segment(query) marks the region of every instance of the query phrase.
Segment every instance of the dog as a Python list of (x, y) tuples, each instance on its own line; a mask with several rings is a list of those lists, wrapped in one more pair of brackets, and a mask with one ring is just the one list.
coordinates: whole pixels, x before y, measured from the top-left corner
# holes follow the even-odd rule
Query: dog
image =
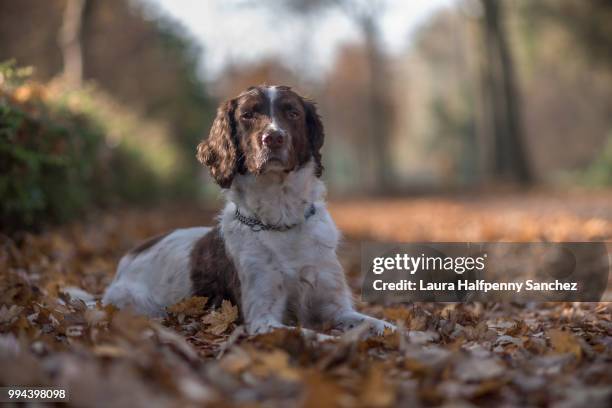
[(324, 129), (315, 104), (286, 86), (261, 86), (250, 88), (220, 105), (207, 139), (197, 146), (197, 159), (208, 167), (211, 175), (221, 188), (227, 201), (216, 226), (181, 229), (149, 239), (129, 252), (120, 260), (115, 278), (104, 294), (103, 303), (132, 308), (139, 313), (151, 316), (163, 316), (167, 307), (189, 296), (205, 296), (214, 307), (226, 299), (239, 306), (240, 315), (248, 334), (261, 334), (277, 328), (298, 327), (315, 332), (336, 329), (345, 331), (362, 324), (370, 328), (371, 333), (382, 334), (386, 328), (394, 329), (393, 324), (356, 312), (336, 250), (340, 235), (324, 203), (325, 187), (320, 178), (323, 171), (321, 152), (324, 140)]

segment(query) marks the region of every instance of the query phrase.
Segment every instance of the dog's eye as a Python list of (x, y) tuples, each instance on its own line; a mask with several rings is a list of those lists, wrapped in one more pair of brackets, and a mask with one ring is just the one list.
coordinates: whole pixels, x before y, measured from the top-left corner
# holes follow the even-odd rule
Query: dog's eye
[(250, 120), (254, 118), (254, 113), (251, 111), (247, 111), (241, 114), (241, 119), (248, 120)]
[(287, 115), (289, 119), (295, 120), (299, 118), (300, 116), (300, 112), (294, 109), (290, 109), (287, 111)]

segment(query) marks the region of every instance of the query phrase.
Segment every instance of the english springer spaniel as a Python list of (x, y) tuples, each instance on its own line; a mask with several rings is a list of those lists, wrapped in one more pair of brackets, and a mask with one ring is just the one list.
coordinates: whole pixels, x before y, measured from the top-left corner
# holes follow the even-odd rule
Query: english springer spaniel
[(276, 328), (298, 325), (308, 332), (335, 329), (345, 330), (363, 323), (370, 327), (371, 333), (381, 334), (385, 328), (394, 328), (391, 324), (359, 313), (354, 309), (351, 293), (336, 255), (339, 233), (326, 208), (324, 200), (325, 188), (320, 178), (323, 170), (320, 151), (324, 141), (323, 126), (314, 104), (286, 86), (259, 86), (249, 88), (238, 96), (223, 103), (219, 108), (208, 138), (197, 146), (197, 158), (208, 167), (212, 176), (221, 187), (227, 200), (217, 226), (182, 229), (152, 238), (132, 250), (120, 260), (116, 276), (103, 297), (103, 303), (124, 307), (130, 306), (137, 312), (152, 316), (164, 315), (166, 308), (187, 297), (195, 295), (209, 297), (209, 304), (217, 305), (225, 298), (238, 305), (247, 332), (253, 334), (266, 332)]

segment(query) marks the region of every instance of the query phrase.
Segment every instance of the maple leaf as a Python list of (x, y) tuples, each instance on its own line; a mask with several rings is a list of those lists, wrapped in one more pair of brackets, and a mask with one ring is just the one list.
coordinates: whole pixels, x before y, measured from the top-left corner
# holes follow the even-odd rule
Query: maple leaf
[(209, 331), (214, 334), (219, 335), (225, 332), (228, 328), (238, 317), (238, 310), (237, 306), (232, 305), (230, 301), (226, 300), (223, 300), (221, 307), (217, 310), (211, 312), (202, 318), (203, 323), (210, 326)]

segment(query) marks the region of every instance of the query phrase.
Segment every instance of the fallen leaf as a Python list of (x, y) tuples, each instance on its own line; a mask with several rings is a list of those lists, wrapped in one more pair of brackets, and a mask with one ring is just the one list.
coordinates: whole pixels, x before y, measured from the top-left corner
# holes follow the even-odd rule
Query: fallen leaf
[(276, 349), (270, 352), (254, 352), (252, 355), (256, 362), (250, 371), (257, 376), (266, 377), (273, 375), (287, 381), (298, 381), (301, 377), (299, 370), (291, 366), (289, 360), (289, 355), (283, 350)]
[(570, 353), (576, 356), (577, 359), (580, 360), (582, 356), (582, 349), (578, 340), (574, 335), (569, 332), (558, 329), (550, 329), (547, 333), (550, 339), (551, 345), (554, 351), (561, 354)]
[(206, 312), (205, 307), (209, 298), (197, 296), (195, 296), (185, 299), (167, 308), (168, 312), (175, 314), (181, 314), (192, 317), (197, 317), (205, 314)]
[(389, 406), (394, 402), (395, 396), (395, 391), (386, 378), (386, 370), (382, 364), (376, 364), (371, 367), (363, 383), (360, 401), (366, 406), (371, 407), (385, 407)]
[(461, 380), (467, 382), (473, 382), (487, 380), (501, 376), (504, 372), (504, 367), (494, 359), (490, 358), (486, 358), (482, 359), (478, 358), (466, 358), (456, 365), (455, 372), (456, 376)]
[(234, 306), (228, 300), (223, 300), (222, 304), (219, 310), (212, 311), (207, 315), (202, 318), (202, 322), (207, 325), (209, 325), (209, 331), (214, 334), (219, 335), (225, 332), (229, 327), (238, 317), (238, 308)]
[(126, 350), (114, 345), (108, 344), (98, 345), (94, 346), (93, 351), (94, 354), (100, 357), (105, 357), (116, 358), (125, 356), (127, 354)]
[(181, 336), (174, 331), (167, 328), (158, 324), (154, 324), (153, 326), (157, 334), (160, 343), (167, 345), (171, 347), (178, 352), (191, 361), (197, 361), (198, 357), (197, 353), (190, 344), (185, 341), (184, 337)]
[(430, 331), (422, 332), (424, 331), (408, 331), (408, 337), (411, 343), (416, 344), (424, 344), (437, 341), (440, 337), (437, 333)]
[[(305, 398), (303, 403), (303, 407), (308, 408), (334, 408), (342, 405), (338, 404), (346, 394), (342, 394), (342, 390), (333, 379), (326, 376), (319, 372), (313, 371), (307, 373), (308, 374), (305, 379), (306, 387)], [(355, 405), (353, 404), (348, 404), (344, 406)]]
[(252, 364), (252, 359), (249, 353), (240, 347), (234, 347), (231, 352), (227, 354), (221, 359), (219, 364), (222, 369), (232, 374), (239, 374)]

